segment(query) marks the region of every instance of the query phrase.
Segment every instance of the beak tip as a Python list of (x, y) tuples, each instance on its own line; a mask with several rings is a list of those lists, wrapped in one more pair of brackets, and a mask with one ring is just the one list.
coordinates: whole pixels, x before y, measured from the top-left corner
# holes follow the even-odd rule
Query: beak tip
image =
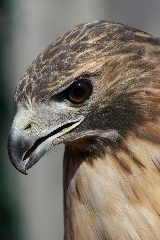
[(27, 175), (29, 174), (25, 171), (20, 171), (22, 174)]
[(17, 164), (17, 161), (16, 163), (12, 161), (11, 162), (12, 164), (16, 169), (17, 170), (21, 173), (25, 175), (28, 175), (27, 170), (29, 169), (25, 169), (27, 168), (23, 165), (22, 164), (21, 162)]
[(27, 170), (26, 172), (27, 169), (23, 167), (19, 168), (21, 169), (17, 169), (19, 172), (25, 175), (28, 175)]
[(21, 170), (17, 169), (19, 172), (25, 175), (29, 175), (28, 174), (25, 170)]

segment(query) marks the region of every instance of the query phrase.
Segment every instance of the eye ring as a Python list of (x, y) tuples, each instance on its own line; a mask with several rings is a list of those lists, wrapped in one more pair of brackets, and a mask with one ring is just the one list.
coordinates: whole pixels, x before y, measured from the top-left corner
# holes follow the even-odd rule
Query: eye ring
[(73, 103), (81, 103), (85, 101), (90, 96), (92, 92), (92, 86), (90, 82), (88, 80), (84, 79), (80, 79), (78, 80), (71, 85), (67, 90), (67, 96), (68, 100), (72, 102)]

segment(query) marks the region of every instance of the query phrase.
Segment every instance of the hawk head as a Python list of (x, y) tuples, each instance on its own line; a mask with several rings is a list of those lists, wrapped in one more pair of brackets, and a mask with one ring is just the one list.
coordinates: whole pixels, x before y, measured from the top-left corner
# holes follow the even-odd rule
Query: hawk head
[[(100, 148), (103, 153), (103, 147), (109, 144), (116, 144), (131, 131), (136, 131), (136, 128), (147, 121), (155, 120), (159, 114), (159, 98), (157, 94), (159, 87), (159, 56), (159, 52), (160, 40), (148, 34), (129, 27), (124, 25), (102, 21), (98, 21), (92, 23), (82, 24), (77, 26), (56, 41), (43, 51), (31, 65), (21, 79), (16, 89), (14, 97), (14, 104), (16, 111), (16, 115), (8, 139), (8, 148), (9, 156), (14, 166), (21, 172), (26, 173), (26, 170), (31, 167), (50, 149), (56, 144), (62, 143), (74, 145), (79, 148), (93, 155)], [(83, 140), (86, 144), (83, 148)], [(98, 149), (94, 143), (98, 143)]]

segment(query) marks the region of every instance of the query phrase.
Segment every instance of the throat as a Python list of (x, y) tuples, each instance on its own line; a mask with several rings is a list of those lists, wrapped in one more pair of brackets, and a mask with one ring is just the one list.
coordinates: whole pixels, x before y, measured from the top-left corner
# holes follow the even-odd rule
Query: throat
[[(115, 150), (108, 148), (103, 155), (95, 157), (91, 160), (87, 161), (87, 158), (81, 154), (77, 154), (72, 147), (68, 146), (66, 147), (64, 159), (64, 213), (65, 235), (65, 239), (75, 240), (86, 239), (156, 239), (160, 239), (160, 209), (159, 205), (160, 199), (160, 186), (156, 183), (160, 182), (159, 170), (155, 167), (149, 168), (149, 165), (145, 165), (138, 157), (138, 150), (143, 152), (143, 148), (133, 150), (136, 154), (132, 157), (130, 142), (130, 138), (125, 141), (125, 146)], [(149, 163), (149, 160), (145, 159), (145, 161)], [(145, 147), (142, 143), (141, 147)], [(138, 146), (136, 142), (135, 147)], [(148, 157), (146, 153), (146, 158)]]

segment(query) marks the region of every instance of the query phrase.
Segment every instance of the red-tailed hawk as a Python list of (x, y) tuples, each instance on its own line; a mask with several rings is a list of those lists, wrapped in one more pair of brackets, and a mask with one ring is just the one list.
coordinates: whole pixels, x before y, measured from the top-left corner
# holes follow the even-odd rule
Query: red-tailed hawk
[(64, 201), (65, 239), (83, 240), (94, 239), (160, 239), (160, 39), (149, 34), (125, 25), (101, 21), (78, 25), (44, 50), (31, 65), (17, 86), (14, 97), (14, 102), (16, 113), (8, 140), (8, 148), (9, 156), (14, 166), (21, 172), (25, 174), (45, 153), (57, 144), (62, 143), (66, 145), (64, 157)]

